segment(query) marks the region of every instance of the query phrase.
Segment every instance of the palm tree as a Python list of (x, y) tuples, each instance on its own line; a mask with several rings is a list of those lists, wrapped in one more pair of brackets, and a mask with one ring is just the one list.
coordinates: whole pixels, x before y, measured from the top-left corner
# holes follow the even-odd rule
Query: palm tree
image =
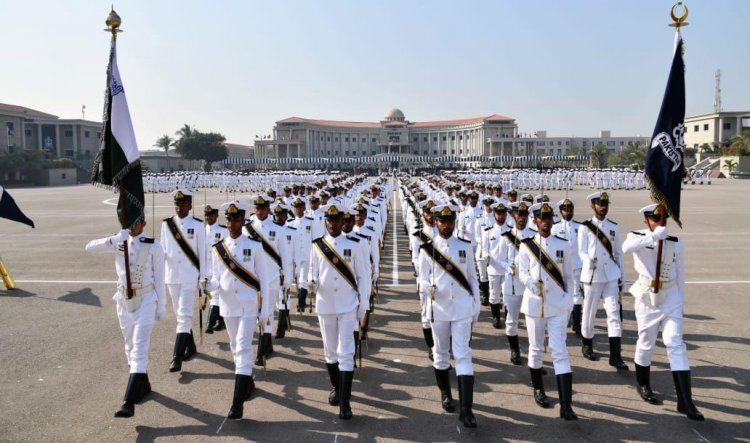
[(183, 127), (178, 130), (175, 134), (181, 138), (188, 137), (189, 137), (198, 131), (193, 128), (189, 125), (184, 123)]
[(732, 140), (731, 147), (736, 148), (740, 155), (748, 155), (750, 152), (750, 130), (746, 130), (741, 134), (736, 135)]
[(609, 153), (607, 149), (604, 145), (600, 143), (592, 148), (589, 154), (595, 167), (598, 168), (602, 168), (607, 165), (607, 160)]
[(729, 159), (724, 161), (724, 166), (730, 175), (735, 171), (738, 165), (737, 162), (732, 159)]
[(170, 169), (169, 162), (169, 149), (174, 146), (174, 139), (169, 136), (165, 134), (157, 140), (154, 146), (160, 147), (160, 148), (164, 149), (165, 153), (167, 157), (167, 169)]

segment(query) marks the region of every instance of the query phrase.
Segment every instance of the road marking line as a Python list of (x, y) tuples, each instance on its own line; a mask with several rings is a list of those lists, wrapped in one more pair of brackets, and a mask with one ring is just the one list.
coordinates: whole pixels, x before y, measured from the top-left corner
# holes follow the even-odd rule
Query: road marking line
[(398, 285), (398, 242), (397, 213), (396, 203), (398, 196), (394, 186), (393, 195), (393, 200), (394, 204), (392, 206), (393, 215), (392, 218), (392, 235), (393, 239), (392, 244), (392, 285)]
[(218, 435), (222, 429), (227, 420), (227, 417), (224, 418), (224, 419), (217, 430), (216, 433)]
[(699, 433), (696, 429), (692, 428), (691, 428), (693, 431), (694, 432), (698, 435), (701, 440), (707, 443), (710, 443), (710, 441), (708, 440)]

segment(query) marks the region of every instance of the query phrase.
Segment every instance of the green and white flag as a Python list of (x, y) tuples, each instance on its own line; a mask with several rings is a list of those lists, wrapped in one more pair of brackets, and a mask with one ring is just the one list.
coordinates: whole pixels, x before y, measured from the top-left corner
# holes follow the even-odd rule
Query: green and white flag
[(123, 228), (131, 228), (144, 214), (144, 196), (140, 156), (137, 146), (124, 88), (117, 65), (116, 50), (116, 42), (113, 38), (107, 72), (107, 82), (104, 111), (102, 137), (100, 141), (100, 148), (93, 166), (91, 183), (121, 193), (117, 209), (118, 218)]

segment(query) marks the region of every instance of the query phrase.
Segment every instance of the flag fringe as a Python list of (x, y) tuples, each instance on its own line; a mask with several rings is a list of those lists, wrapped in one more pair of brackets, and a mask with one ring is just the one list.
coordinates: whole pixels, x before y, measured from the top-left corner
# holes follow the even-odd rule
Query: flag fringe
[(643, 174), (649, 186), (650, 190), (650, 197), (653, 202), (663, 205), (666, 209), (668, 214), (682, 230), (683, 226), (680, 220), (676, 217), (672, 208), (669, 204), (667, 199), (661, 191), (655, 186), (650, 177), (646, 174)]

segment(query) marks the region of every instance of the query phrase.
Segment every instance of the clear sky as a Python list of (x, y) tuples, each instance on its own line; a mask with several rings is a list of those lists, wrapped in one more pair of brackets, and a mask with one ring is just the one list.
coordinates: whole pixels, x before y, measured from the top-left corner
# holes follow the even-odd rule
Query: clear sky
[[(607, 128), (615, 135), (651, 135), (666, 82), (673, 44), (673, 29), (667, 27), (672, 0), (570, 0), (500, 1), (333, 0), (197, 1), (130, 0), (114, 2), (125, 29), (118, 39), (118, 59), (140, 149), (148, 149), (161, 134), (173, 134), (184, 122), (205, 131), (223, 132), (229, 142), (252, 144), (255, 134), (269, 134), (275, 121), (291, 116), (377, 122), (390, 107), (400, 107), (411, 121), (465, 118), (497, 113), (516, 118), (522, 133), (545, 129), (550, 136), (592, 136)], [(0, 0), (2, 55), (0, 102), (22, 105), (68, 118), (80, 118), (82, 103), (87, 106), (86, 119), (101, 120), (109, 37), (102, 31), (111, 2), (96, 0)], [(684, 29), (688, 115), (713, 112), (714, 70), (722, 68), (723, 110), (750, 110), (750, 0), (688, 0), (690, 26)]]

